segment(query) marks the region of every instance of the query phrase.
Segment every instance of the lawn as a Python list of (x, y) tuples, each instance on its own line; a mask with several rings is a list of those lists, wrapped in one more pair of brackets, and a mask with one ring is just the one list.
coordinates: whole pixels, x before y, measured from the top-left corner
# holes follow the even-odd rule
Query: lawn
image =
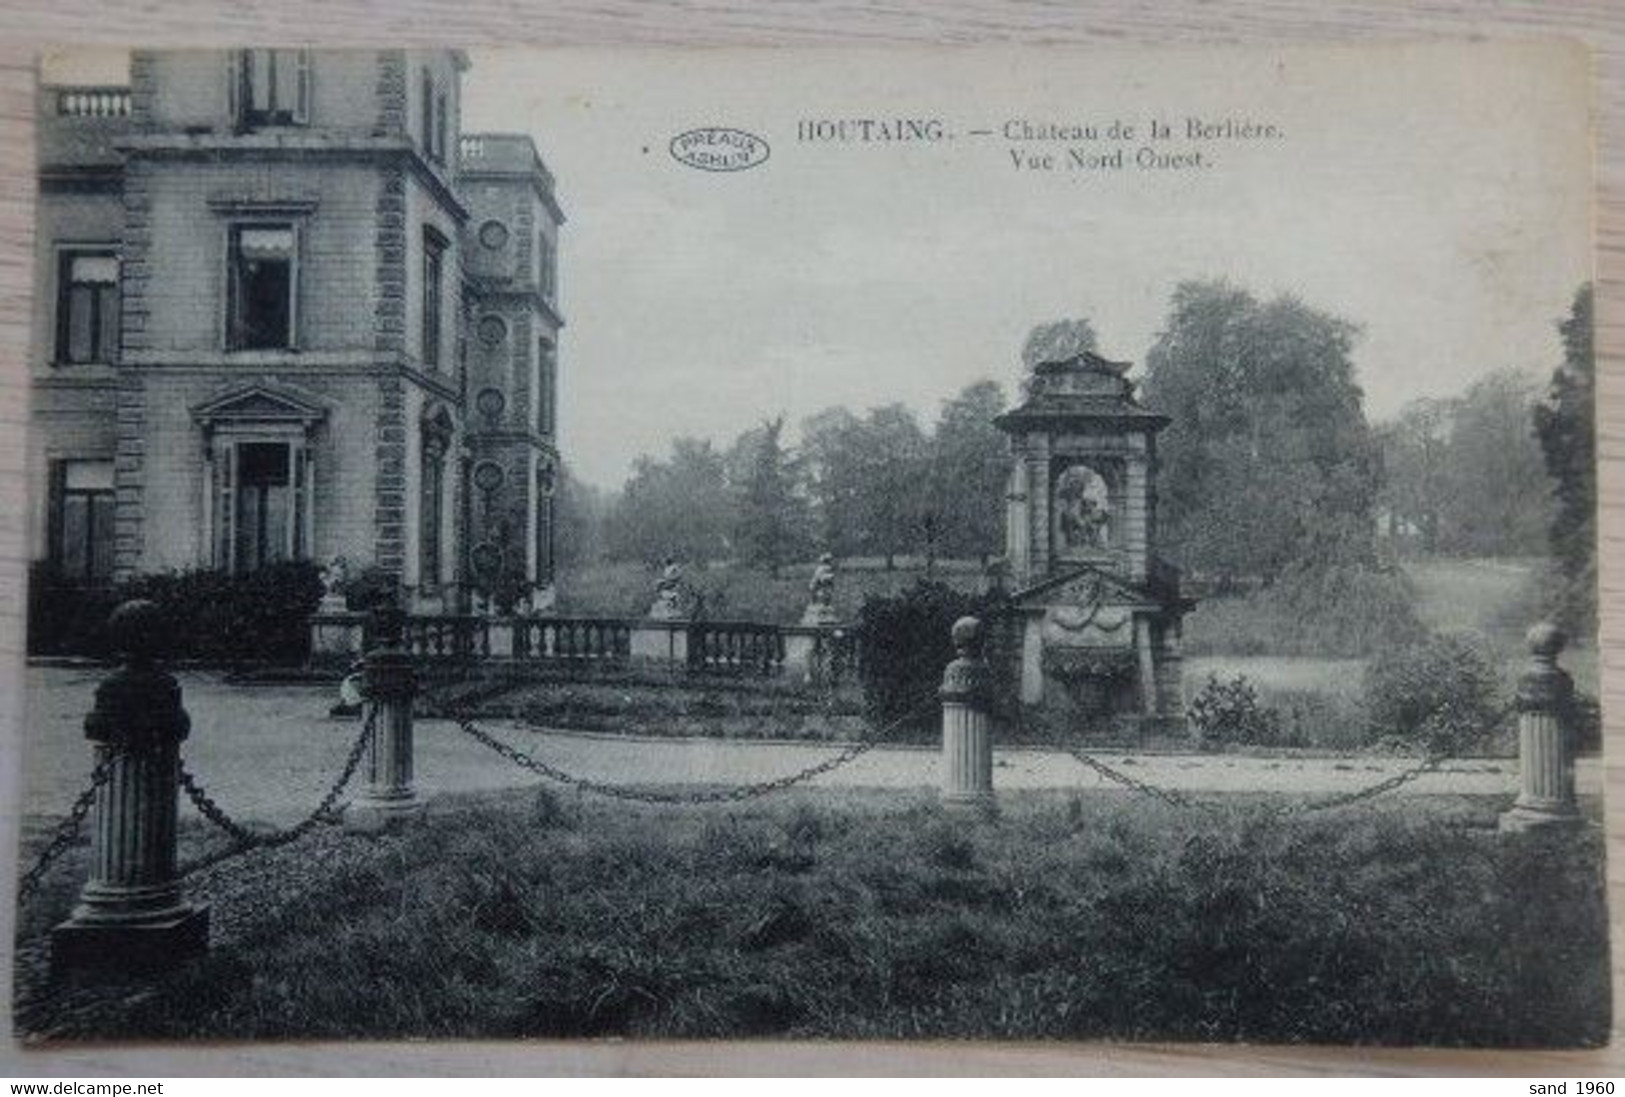
[(651, 808), (532, 792), (445, 799), (412, 826), (370, 837), (329, 828), (293, 848), (231, 860), (194, 880), (194, 895), (213, 904), (215, 945), (206, 957), (151, 981), (102, 986), (42, 981), (40, 933), (67, 911), (83, 862), (65, 867), (21, 918), (16, 1027), (33, 1039), (460, 1037), (1116, 1038), (1484, 1045), (1593, 1045), (1608, 1033), (1607, 948), (1599, 830), (1558, 841), (1501, 838), (1490, 827), (1505, 798), (1423, 797), (1282, 820), (1270, 817), (1263, 798), (1214, 798), (1212, 815), (1119, 793), (1006, 793), (998, 821), (949, 816), (923, 793), (797, 792), (732, 808)]

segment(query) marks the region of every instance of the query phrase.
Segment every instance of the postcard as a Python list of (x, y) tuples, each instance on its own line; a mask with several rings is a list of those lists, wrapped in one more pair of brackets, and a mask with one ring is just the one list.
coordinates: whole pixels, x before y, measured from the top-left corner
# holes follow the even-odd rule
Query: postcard
[(1610, 1032), (1597, 627), (1591, 95), (1585, 50), (1558, 42), (1160, 50), (67, 50), (40, 59), (28, 462), (29, 592), (12, 1017), (25, 1042), (598, 1038), (1158, 1041), (1596, 1047)]

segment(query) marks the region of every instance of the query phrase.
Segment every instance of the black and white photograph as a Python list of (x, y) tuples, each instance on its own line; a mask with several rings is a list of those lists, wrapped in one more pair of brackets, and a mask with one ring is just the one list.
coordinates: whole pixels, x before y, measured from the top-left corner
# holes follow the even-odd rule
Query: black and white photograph
[(25, 1046), (315, 1040), (1027, 1041), (1567, 1049), (1606, 1045), (1613, 1022), (1604, 855), (1593, 298), (1593, 118), (1588, 51), (1555, 40), (1216, 48), (62, 48), (38, 58), (31, 317), (27, 375), (26, 597), (11, 1022)]

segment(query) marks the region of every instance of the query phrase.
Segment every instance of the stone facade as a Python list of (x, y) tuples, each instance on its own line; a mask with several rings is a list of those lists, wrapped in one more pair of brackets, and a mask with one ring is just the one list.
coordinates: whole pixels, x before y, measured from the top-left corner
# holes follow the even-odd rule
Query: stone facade
[[(552, 177), (527, 136), (461, 134), (458, 86), (467, 61), (457, 50), (136, 52), (127, 88), (42, 88), (35, 322), (32, 550), (66, 581), (101, 582), (145, 571), (215, 567), (245, 570), (276, 559), (346, 557), (353, 572), (374, 564), (400, 577), (418, 609), (462, 609), (500, 584), (509, 600), (551, 597), (551, 485), (556, 467), (557, 239), (562, 219)], [(472, 481), (482, 461), (502, 467), (502, 483), (481, 490)], [(480, 341), (480, 323), (497, 317), (503, 338)]]
[(1126, 374), (1128, 365), (1085, 353), (1070, 359), (1037, 365), (1021, 405), (996, 420), (1011, 439), (1012, 465), (1007, 496), (1006, 553), (1013, 590), (1002, 643), (1025, 715), (1038, 715), (1084, 735), (1179, 718), (1182, 708), (1180, 637), (1182, 619), (1195, 604), (1180, 595), (1178, 573), (1156, 556), (1156, 435), (1169, 421), (1139, 405)]

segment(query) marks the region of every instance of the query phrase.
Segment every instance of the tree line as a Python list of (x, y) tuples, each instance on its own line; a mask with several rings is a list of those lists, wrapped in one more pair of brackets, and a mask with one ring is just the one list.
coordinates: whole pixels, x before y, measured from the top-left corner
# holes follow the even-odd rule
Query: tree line
[(838, 405), (803, 419), (795, 446), (786, 439), (786, 419), (781, 415), (745, 430), (723, 448), (701, 438), (678, 437), (665, 457), (640, 456), (622, 490), (611, 496), (568, 478), (560, 498), (561, 533), (573, 526), (572, 541), (559, 547), (563, 562), (594, 556), (615, 560), (656, 561), (669, 554), (690, 561), (731, 560), (771, 571), (830, 551), (840, 556), (891, 559), (905, 553), (976, 558), (995, 553), (1001, 543), (1007, 445), (992, 421), (1007, 405), (1001, 386), (980, 380), (945, 401), (928, 429), (906, 405), (890, 404), (859, 414)]
[[(1509, 369), (1487, 375), (1454, 399), (1418, 400), (1384, 423), (1369, 422), (1351, 355), (1360, 330), (1354, 323), (1287, 295), (1265, 301), (1226, 281), (1190, 281), (1175, 288), (1166, 324), (1145, 357), (1142, 401), (1173, 419), (1159, 440), (1160, 545), (1164, 556), (1216, 584), (1267, 585), (1291, 569), (1376, 566), (1389, 550), (1492, 556), (1552, 555), (1562, 566), (1569, 608), (1584, 614), (1584, 593), (1593, 582), (1595, 488), (1590, 289), (1582, 289), (1559, 327), (1562, 360), (1543, 391), (1534, 374)], [(828, 551), (843, 557), (988, 557), (1001, 551), (1009, 447), (992, 420), (1008, 406), (1002, 386), (983, 379), (946, 399), (929, 425), (900, 403), (857, 412), (835, 405), (803, 420), (792, 445), (782, 415), (749, 427), (723, 447), (693, 436), (675, 439), (668, 455), (640, 457), (622, 489), (610, 495), (566, 477), (560, 492), (560, 553), (565, 561), (593, 558), (656, 561), (669, 554), (693, 561), (726, 559), (769, 570)], [(1026, 366), (1096, 348), (1090, 321), (1079, 317), (1036, 326), (1020, 352)]]

